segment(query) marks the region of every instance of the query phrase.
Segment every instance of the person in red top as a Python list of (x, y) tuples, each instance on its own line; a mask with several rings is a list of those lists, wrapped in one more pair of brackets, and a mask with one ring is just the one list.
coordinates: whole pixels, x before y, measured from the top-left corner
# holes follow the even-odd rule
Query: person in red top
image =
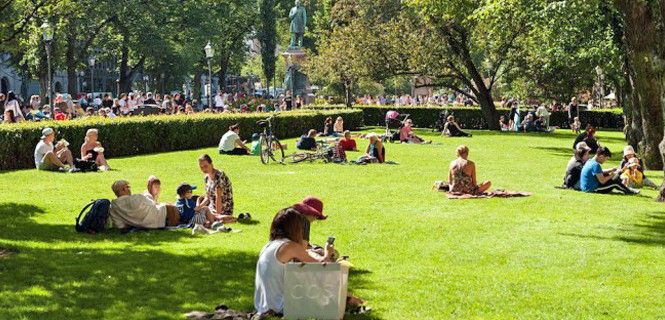
[(63, 121), (67, 120), (67, 115), (60, 110), (60, 108), (56, 107), (54, 108), (55, 114), (54, 119), (57, 121)]
[(344, 132), (344, 138), (340, 139), (339, 142), (339, 146), (345, 151), (358, 151), (356, 141), (351, 138), (351, 134), (349, 130), (345, 131)]

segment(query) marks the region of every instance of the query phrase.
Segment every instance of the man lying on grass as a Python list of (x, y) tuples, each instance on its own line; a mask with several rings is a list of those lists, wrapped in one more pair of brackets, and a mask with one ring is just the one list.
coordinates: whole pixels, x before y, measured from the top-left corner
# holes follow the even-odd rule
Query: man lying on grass
[(163, 228), (167, 226), (175, 226), (180, 223), (180, 219), (177, 208), (163, 204), (156, 204), (152, 201), (142, 194), (132, 194), (130, 186), (128, 182), (124, 180), (118, 180), (112, 184), (112, 189), (117, 198), (111, 201), (110, 216), (113, 226), (120, 229), (124, 229), (130, 227), (150, 229), (156, 229)]
[(603, 170), (601, 165), (611, 158), (611, 151), (605, 147), (599, 147), (594, 158), (586, 162), (582, 170), (580, 184), (581, 191), (587, 192), (604, 193), (610, 193), (614, 190), (617, 189), (625, 194), (631, 195), (639, 193), (639, 190), (632, 189), (623, 184), (620, 177), (622, 170), (620, 169), (614, 168), (607, 170)]

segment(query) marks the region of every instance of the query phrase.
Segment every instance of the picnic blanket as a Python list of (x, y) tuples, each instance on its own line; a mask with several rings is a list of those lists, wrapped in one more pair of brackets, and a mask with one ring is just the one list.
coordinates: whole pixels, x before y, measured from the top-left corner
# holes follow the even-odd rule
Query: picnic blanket
[(532, 193), (524, 192), (515, 192), (498, 189), (494, 191), (485, 193), (480, 195), (468, 194), (457, 193), (453, 192), (449, 192), (451, 186), (445, 181), (435, 181), (433, 185), (433, 189), (441, 192), (445, 192), (448, 199), (474, 199), (493, 198), (495, 197), (500, 198), (523, 197), (527, 197), (532, 195)]
[(483, 194), (479, 195), (468, 194), (454, 193), (446, 193), (448, 199), (470, 199), (497, 198), (502, 198), (523, 197), (527, 197), (532, 195), (532, 193), (524, 192), (515, 192), (503, 190), (499, 189), (491, 192), (487, 192)]

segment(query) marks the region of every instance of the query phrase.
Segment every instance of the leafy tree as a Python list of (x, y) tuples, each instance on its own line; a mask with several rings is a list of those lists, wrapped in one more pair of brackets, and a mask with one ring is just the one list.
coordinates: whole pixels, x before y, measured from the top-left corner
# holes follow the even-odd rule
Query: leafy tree
[(259, 22), (258, 35), (259, 41), (261, 45), (261, 53), (263, 74), (266, 80), (267, 87), (270, 87), (270, 84), (275, 76), (275, 66), (277, 58), (275, 54), (277, 46), (277, 37), (275, 9), (275, 0), (259, 0), (259, 15), (258, 24)]

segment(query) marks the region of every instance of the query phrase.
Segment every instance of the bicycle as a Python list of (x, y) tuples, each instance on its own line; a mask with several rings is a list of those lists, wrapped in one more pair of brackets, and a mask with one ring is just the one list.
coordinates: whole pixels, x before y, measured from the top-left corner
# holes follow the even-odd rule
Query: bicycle
[(290, 163), (298, 163), (306, 161), (313, 162), (317, 160), (323, 160), (324, 163), (335, 162), (335, 151), (334, 147), (323, 141), (317, 141), (317, 148), (315, 152), (300, 152), (294, 153), (288, 156)]
[(269, 164), (271, 158), (275, 162), (283, 163), (285, 159), (284, 149), (278, 139), (274, 136), (272, 128), (272, 121), (275, 116), (271, 116), (263, 120), (258, 121), (257, 125), (264, 129), (260, 136), (259, 142), (261, 147), (260, 157), (263, 164)]

